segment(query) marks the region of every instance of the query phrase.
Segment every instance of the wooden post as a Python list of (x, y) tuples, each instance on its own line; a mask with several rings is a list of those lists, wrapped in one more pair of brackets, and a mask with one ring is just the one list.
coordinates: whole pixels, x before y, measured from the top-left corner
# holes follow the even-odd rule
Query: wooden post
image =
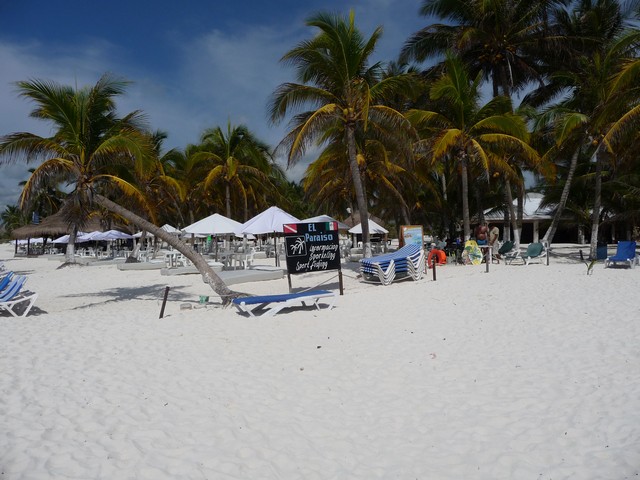
[[(547, 242), (544, 243), (546, 262), (546, 266), (549, 266), (549, 243)], [(597, 258), (597, 255), (596, 256)]]
[(167, 286), (165, 288), (162, 305), (159, 318), (162, 319), (164, 314), (165, 307), (168, 295), (170, 288), (171, 287)]
[(341, 268), (338, 269), (339, 281), (340, 295), (344, 295), (343, 277)]
[(488, 245), (486, 249), (485, 250), (485, 254), (486, 272), (484, 273), (489, 273), (490, 264), (492, 260), (492, 254), (491, 256), (492, 246)]
[[(433, 281), (436, 281), (436, 267), (437, 261), (435, 257), (437, 257), (437, 255), (435, 255), (433, 259), (433, 265), (432, 263), (433, 273)], [(428, 266), (428, 259), (427, 261), (427, 268)]]

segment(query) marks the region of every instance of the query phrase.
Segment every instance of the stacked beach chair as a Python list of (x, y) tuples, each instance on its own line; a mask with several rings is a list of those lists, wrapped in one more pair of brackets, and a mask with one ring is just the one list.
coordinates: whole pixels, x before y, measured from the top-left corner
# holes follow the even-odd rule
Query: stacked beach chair
[[(11, 271), (0, 274), (0, 311), (7, 311), (13, 316), (26, 316), (31, 309), (37, 297), (37, 294), (24, 289), (23, 287), (28, 277), (21, 275), (16, 275)], [(24, 305), (21, 312), (15, 309), (20, 305)]]
[(416, 280), (422, 278), (425, 268), (425, 255), (422, 246), (418, 245), (407, 245), (394, 252), (369, 258), (361, 259), (360, 264), (361, 273), (364, 281), (369, 282), (381, 283), (384, 285), (388, 285), (397, 280), (410, 278)]

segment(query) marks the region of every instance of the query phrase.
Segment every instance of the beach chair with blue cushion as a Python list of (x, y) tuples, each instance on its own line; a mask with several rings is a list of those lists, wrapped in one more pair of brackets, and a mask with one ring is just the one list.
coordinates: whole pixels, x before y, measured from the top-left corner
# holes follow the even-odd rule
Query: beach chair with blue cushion
[(285, 308), (299, 306), (314, 306), (320, 311), (320, 300), (328, 300), (328, 309), (332, 308), (335, 301), (335, 292), (324, 290), (311, 290), (302, 292), (273, 295), (251, 296), (234, 298), (232, 302), (240, 312), (245, 313), (252, 317), (261, 316), (267, 317), (273, 316)]
[[(24, 284), (26, 281), (26, 277), (21, 275), (15, 275), (0, 293), (0, 310), (5, 310), (15, 317), (27, 315), (31, 309), (37, 298), (37, 294), (23, 289)], [(21, 312), (16, 310), (17, 306), (27, 304)]]
[(423, 248), (419, 245), (411, 244), (405, 246), (394, 252), (369, 258), (361, 259), (360, 264), (361, 273), (364, 281), (380, 283), (384, 285), (389, 285), (395, 280), (410, 278), (417, 280), (422, 278), (425, 268), (425, 257)]
[(620, 241), (617, 245), (616, 255), (609, 257), (605, 260), (605, 268), (615, 265), (621, 264), (633, 268), (638, 259), (636, 256), (636, 241)]

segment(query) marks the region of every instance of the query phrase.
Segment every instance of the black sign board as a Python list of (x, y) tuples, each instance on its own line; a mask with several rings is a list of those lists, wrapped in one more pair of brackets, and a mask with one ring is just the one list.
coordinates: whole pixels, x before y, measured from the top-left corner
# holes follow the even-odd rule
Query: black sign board
[(287, 270), (289, 274), (299, 274), (318, 271), (337, 270), (341, 269), (338, 228), (336, 222), (322, 222), (320, 223), (307, 223), (285, 224), (283, 229), (285, 237)]

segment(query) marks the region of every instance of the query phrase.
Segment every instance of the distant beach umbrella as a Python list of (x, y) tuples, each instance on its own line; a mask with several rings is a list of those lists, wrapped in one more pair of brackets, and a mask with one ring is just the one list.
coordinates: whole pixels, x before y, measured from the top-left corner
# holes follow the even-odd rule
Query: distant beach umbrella
[[(372, 220), (370, 218), (368, 222), (369, 228), (369, 232), (373, 234), (385, 234), (389, 233), (389, 231)], [(356, 234), (362, 234), (362, 224), (360, 223), (348, 230), (349, 233)]]
[(337, 220), (330, 216), (326, 215), (317, 216), (301, 220), (302, 223), (314, 223), (333, 222), (337, 223), (338, 229), (341, 230), (348, 230), (350, 227), (346, 224)]
[(243, 224), (239, 233), (246, 234), (258, 234), (283, 233), (283, 225), (290, 223), (300, 223), (300, 220), (276, 206), (272, 206), (254, 217)]
[(239, 233), (242, 228), (243, 224), (220, 214), (215, 213), (184, 228), (182, 231), (186, 233), (201, 235), (223, 235)]

